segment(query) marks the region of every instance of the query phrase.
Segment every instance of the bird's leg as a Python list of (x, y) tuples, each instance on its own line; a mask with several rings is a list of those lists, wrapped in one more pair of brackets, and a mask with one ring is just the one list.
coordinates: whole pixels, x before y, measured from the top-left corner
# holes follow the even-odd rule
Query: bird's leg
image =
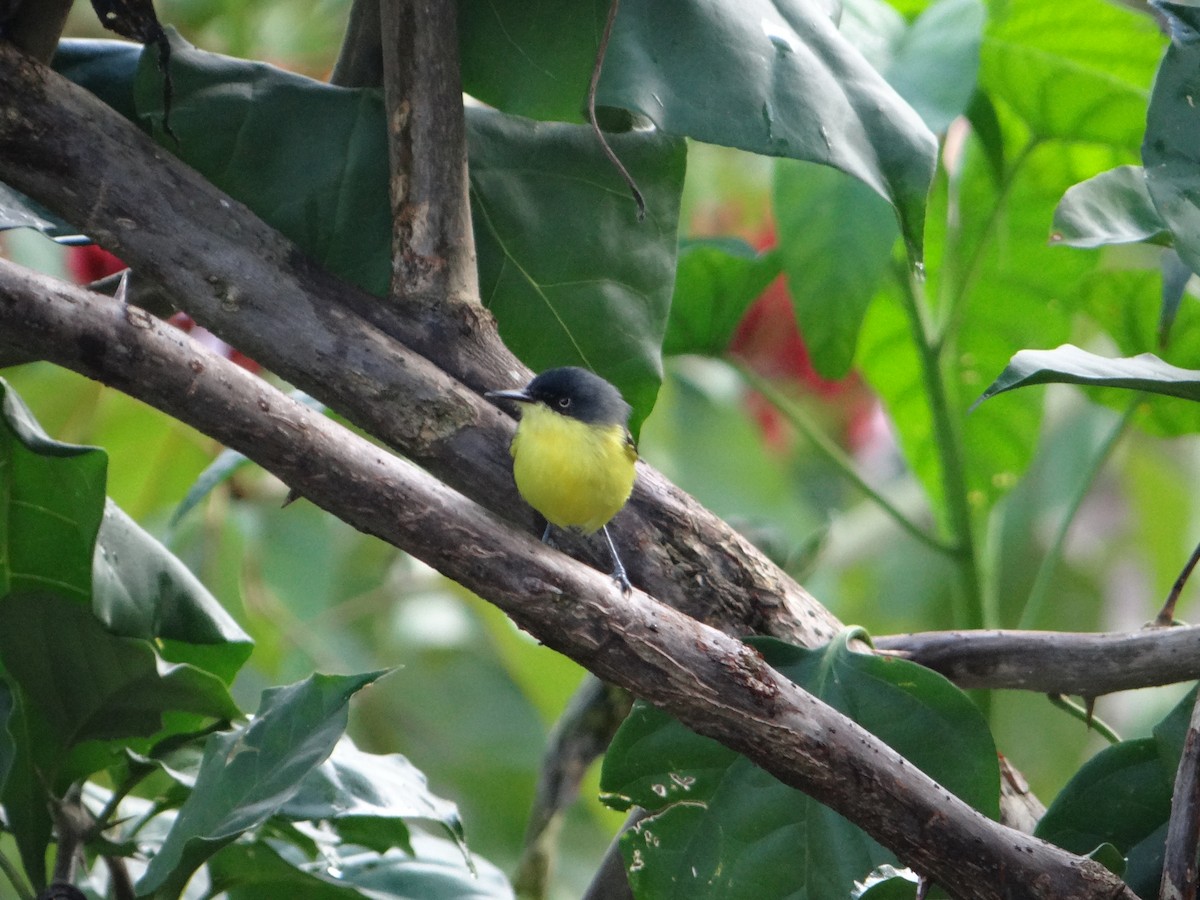
[(545, 529), (540, 540), (544, 543), (549, 543), (550, 541), (551, 531), (552, 527), (551, 523), (547, 522)]
[(629, 595), (632, 590), (632, 586), (628, 577), (625, 569), (620, 559), (613, 541), (606, 525), (601, 528), (610, 552), (614, 566), (611, 576), (617, 583), (624, 595)]

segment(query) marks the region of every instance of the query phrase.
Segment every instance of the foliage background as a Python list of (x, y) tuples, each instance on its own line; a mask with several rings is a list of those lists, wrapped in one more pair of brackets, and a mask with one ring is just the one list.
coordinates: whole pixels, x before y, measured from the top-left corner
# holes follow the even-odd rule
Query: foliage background
[[(313, 670), (351, 674), (400, 664), (401, 670), (358, 699), (350, 731), (365, 750), (403, 753), (428, 775), (434, 791), (459, 802), (472, 849), (510, 870), (518, 853), (543, 741), (584, 672), (519, 634), (502, 614), (416, 563), (302, 503), (282, 510), (283, 486), (248, 468), (176, 524), (172, 512), (219, 448), (212, 441), (118, 393), (49, 366), (31, 364), (4, 373), (54, 439), (106, 447), (112, 499), (182, 557), (257, 643), (234, 690), (239, 702), (251, 708), (262, 687), (301, 679)], [(1008, 180), (987, 171), (996, 158), (975, 145), (950, 159), (954, 178), (938, 177), (929, 225), (929, 293), (960, 275), (971, 300), (962, 310), (977, 334), (999, 335), (1007, 352), (1068, 340), (1121, 355), (1151, 350), (1158, 311), (1157, 259), (1144, 247), (1086, 251), (1047, 246), (1052, 210), (1067, 187), (1113, 165), (1137, 162), (1146, 98), (1164, 41), (1146, 18), (1093, 0), (1072, 0), (1023, 16), (998, 3), (982, 40), (980, 76), (1004, 125)], [(1025, 600), (1078, 481), (1121, 414), (1071, 388), (990, 400), (991, 413), (1038, 453), (1029, 470), (998, 468), (979, 490), (1001, 499), (980, 524), (989, 541), (987, 625), (1083, 630), (1135, 628), (1153, 616), (1200, 532), (1193, 491), (1198, 458), (1195, 438), (1146, 435), (1187, 431), (1180, 403), (1154, 401), (1119, 445), (1082, 506), (1041, 608), (1026, 611)], [(840, 618), (879, 634), (960, 626), (947, 562), (894, 525), (748, 389), (728, 361), (691, 356), (671, 359), (656, 408), (641, 432), (641, 454), (721, 516), (737, 522), (791, 559), (807, 587)], [(869, 478), (916, 518), (929, 518), (918, 481), (904, 466), (886, 416), (866, 385), (900, 384), (909, 369), (885, 348), (896, 315), (881, 281), (849, 380), (833, 386), (797, 362), (798, 344), (780, 338), (790, 313), (777, 282), (734, 341), (742, 360), (780, 379), (827, 432), (853, 453)], [(681, 237), (734, 236), (756, 247), (777, 246), (794, 295), (826, 301), (841, 286), (822, 280), (820, 260), (852, 258), (865, 233), (856, 231), (815, 249), (799, 165), (692, 143), (689, 154)], [(159, 15), (202, 49), (266, 60), (322, 79), (331, 67), (347, 9), (345, 2), (158, 0)], [(990, 713), (997, 744), (1047, 802), (1101, 742), (1040, 697), (1012, 693), (992, 697)], [(594, 774), (563, 836), (557, 895), (577, 897), (621, 817), (597, 803)], [(1165, 690), (1102, 699), (1097, 711), (1128, 738), (1147, 733), (1183, 690)], [(9, 256), (52, 272), (67, 271), (63, 251), (28, 233), (7, 233), (0, 246)], [(1188, 295), (1175, 326), (1173, 363), (1198, 368), (1196, 298)], [(855, 3), (845, 25), (868, 51), (879, 7)], [(89, 9), (74, 12), (73, 34), (101, 36)], [(949, 236), (940, 225), (953, 199), (968, 226)], [(1046, 419), (1020, 411), (1045, 401)], [(1191, 589), (1178, 617), (1195, 615)], [(999, 371), (976, 372), (981, 390)], [(955, 362), (970, 370), (969, 345)], [(924, 4), (898, 3), (909, 14)]]

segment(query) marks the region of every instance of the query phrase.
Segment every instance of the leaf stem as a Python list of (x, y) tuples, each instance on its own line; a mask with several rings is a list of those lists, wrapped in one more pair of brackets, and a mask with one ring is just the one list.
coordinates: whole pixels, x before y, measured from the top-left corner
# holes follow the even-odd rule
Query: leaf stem
[(1082, 503), (1119, 440), (1126, 432), (1133, 415), (1141, 401), (1141, 397), (1135, 397), (1119, 420), (1112, 429), (1078, 482), (1056, 531), (1052, 542), (1039, 567), (1019, 621), (1018, 628), (1030, 628), (1040, 617), (1048, 595), (1053, 576), (1062, 557), (1066, 539)]
[(932, 418), (940, 464), (944, 509), (952, 547), (960, 571), (963, 593), (955, 617), (963, 628), (983, 628), (983, 596), (977, 551), (970, 508), (961, 434), (957, 422), (951, 413), (951, 406), (941, 366), (939, 349), (927, 311), (922, 285), (910, 270), (896, 273), (901, 286), (901, 298), (909, 319), (914, 342), (919, 358), (923, 383)]
[(780, 412), (794, 428), (802, 434), (820, 455), (909, 534), (941, 554), (954, 555), (957, 549), (924, 530), (864, 479), (859, 473), (849, 455), (814, 424), (798, 405), (766, 379), (741, 362), (733, 361), (734, 365), (748, 383)]
[(1111, 744), (1120, 743), (1121, 739), (1113, 728), (1093, 714), (1090, 700), (1087, 705), (1076, 703), (1064, 695), (1048, 694), (1048, 698), (1053, 705), (1066, 712), (1073, 717), (1085, 723), (1089, 729), (1094, 730)]
[(34, 894), (25, 882), (16, 866), (2, 853), (0, 853), (0, 869), (8, 879), (20, 900), (34, 900)]

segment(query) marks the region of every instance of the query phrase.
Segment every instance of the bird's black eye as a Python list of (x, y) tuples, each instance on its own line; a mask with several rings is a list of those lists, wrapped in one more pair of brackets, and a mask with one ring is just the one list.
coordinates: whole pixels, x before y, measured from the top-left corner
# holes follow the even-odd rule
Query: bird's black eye
[(558, 407), (562, 409), (566, 409), (570, 407), (571, 401), (569, 397), (559, 397), (556, 402)]

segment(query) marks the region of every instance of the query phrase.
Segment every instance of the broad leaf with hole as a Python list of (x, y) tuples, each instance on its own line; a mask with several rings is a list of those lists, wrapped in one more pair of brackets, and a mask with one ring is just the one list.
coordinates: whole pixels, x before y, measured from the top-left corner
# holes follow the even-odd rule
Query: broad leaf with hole
[[(621, 841), (634, 891), (658, 896), (743, 897), (847, 896), (854, 883), (893, 857), (844, 819), (714, 741), (697, 736), (655, 708), (639, 703), (615, 738), (605, 759), (602, 782), (609, 804), (622, 808), (636, 805), (652, 813)], [(990, 816), (998, 813), (999, 775), (994, 746), (982, 717), (968, 698), (940, 676), (913, 664), (850, 651), (848, 641), (856, 632), (848, 631), (823, 650), (806, 650), (763, 638), (752, 642), (775, 668), (827, 703), (856, 720), (950, 790)]]
[[(647, 0), (627, 0), (620, 6), (596, 99), (600, 106), (629, 110), (652, 121), (665, 132), (762, 154), (806, 160), (838, 168), (863, 182), (893, 204), (914, 259), (921, 258), (925, 199), (934, 170), (936, 140), (918, 116), (837, 29), (831, 5), (803, 0), (686, 0), (668, 5)], [(484, 3), (464, 0), (461, 20), (465, 90), (509, 112), (578, 121), (608, 3), (530, 4), (516, 0)]]

